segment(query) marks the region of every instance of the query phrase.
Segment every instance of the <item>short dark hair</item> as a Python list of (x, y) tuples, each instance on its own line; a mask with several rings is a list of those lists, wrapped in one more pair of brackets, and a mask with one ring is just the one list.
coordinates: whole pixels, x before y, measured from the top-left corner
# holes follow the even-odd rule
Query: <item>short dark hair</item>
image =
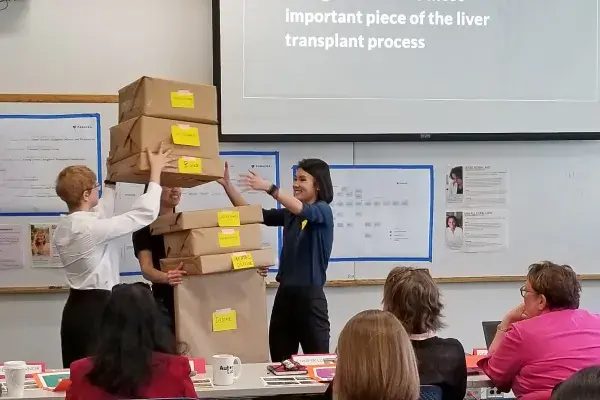
[(302, 169), (312, 176), (315, 180), (317, 191), (317, 199), (325, 202), (329, 204), (333, 201), (334, 194), (329, 165), (324, 161), (320, 159), (304, 159), (298, 162), (298, 168)]
[(454, 219), (455, 222), (458, 227), (459, 222), (458, 224), (458, 219), (457, 217), (453, 215), (450, 215), (446, 217), (446, 227), (448, 226), (448, 222), (452, 219)]
[(574, 374), (565, 381), (557, 384), (552, 392), (551, 400), (581, 400), (600, 399), (600, 366), (593, 366), (582, 369)]
[(453, 174), (457, 179), (462, 179), (463, 175), (463, 167), (461, 166), (455, 166), (457, 167), (453, 167), (450, 172), (450, 178)]
[(129, 398), (141, 398), (140, 391), (153, 377), (153, 353), (178, 354), (176, 340), (171, 330), (166, 316), (159, 308), (153, 297), (148, 285), (141, 283), (116, 285), (110, 294), (101, 317), (101, 321), (97, 336), (96, 348), (93, 354), (93, 367), (86, 377), (93, 385), (114, 396)]
[(409, 334), (420, 334), (437, 331), (445, 326), (442, 321), (443, 302), (441, 302), (439, 289), (428, 270), (423, 268), (396, 267), (390, 271), (384, 284), (383, 297), (383, 308), (396, 316)]
[(549, 261), (544, 261), (530, 265), (527, 278), (533, 290), (537, 293), (545, 296), (547, 302), (550, 309), (575, 309), (579, 308), (581, 287), (577, 275), (569, 265), (559, 265)]

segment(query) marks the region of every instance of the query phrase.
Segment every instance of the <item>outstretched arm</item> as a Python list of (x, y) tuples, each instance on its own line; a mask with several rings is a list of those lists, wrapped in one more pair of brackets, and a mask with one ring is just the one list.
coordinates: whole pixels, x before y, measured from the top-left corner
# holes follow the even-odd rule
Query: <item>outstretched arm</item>
[(228, 162), (226, 160), (225, 164), (224, 177), (217, 181), (224, 189), (229, 199), (233, 206), (237, 207), (244, 206), (248, 205), (248, 204), (237, 189), (232, 183), (230, 179), (229, 168)]

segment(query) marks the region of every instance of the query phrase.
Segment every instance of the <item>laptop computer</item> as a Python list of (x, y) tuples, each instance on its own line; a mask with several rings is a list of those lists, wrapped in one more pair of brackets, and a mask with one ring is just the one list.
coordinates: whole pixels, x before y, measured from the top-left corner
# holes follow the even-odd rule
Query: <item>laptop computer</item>
[(488, 350), (497, 332), (497, 328), (501, 321), (483, 321), (482, 324), (484, 335), (485, 340)]

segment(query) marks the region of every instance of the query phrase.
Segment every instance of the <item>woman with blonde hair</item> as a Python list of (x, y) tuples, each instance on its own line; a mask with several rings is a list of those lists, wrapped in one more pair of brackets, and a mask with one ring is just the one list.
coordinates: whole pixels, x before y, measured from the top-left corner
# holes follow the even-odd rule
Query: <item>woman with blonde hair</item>
[(388, 312), (379, 310), (366, 310), (356, 315), (348, 321), (339, 336), (337, 354), (336, 376), (333, 385), (334, 399), (339, 400), (419, 400), (419, 379), (415, 356), (407, 333), (395, 316)]

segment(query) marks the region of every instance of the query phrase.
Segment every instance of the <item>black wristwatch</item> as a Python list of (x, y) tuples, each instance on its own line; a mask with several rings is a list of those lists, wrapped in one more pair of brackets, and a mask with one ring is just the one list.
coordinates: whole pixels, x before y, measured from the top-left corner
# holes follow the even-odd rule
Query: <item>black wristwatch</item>
[(107, 179), (108, 180), (104, 180), (104, 185), (107, 186), (111, 186), (109, 185), (115, 186), (117, 182), (109, 180)]
[(279, 189), (277, 185), (273, 184), (272, 184), (270, 188), (267, 190), (267, 194), (274, 197), (277, 193)]

